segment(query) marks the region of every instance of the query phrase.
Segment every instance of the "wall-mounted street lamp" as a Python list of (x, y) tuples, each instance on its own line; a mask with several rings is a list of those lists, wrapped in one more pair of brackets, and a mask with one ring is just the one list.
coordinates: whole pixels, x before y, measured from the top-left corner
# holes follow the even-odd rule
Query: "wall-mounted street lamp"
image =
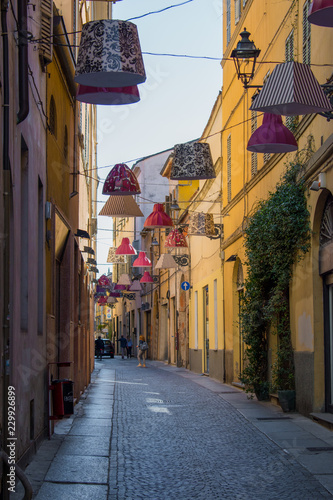
[[(250, 33), (244, 27), (244, 31), (240, 33), (241, 39), (238, 43), (236, 49), (232, 50), (231, 57), (233, 58), (236, 69), (238, 79), (242, 81), (244, 88), (250, 88), (249, 84), (252, 80), (254, 76), (255, 68), (257, 59), (260, 53), (260, 49), (257, 49), (253, 41), (249, 40)], [(259, 86), (255, 86), (256, 88)]]

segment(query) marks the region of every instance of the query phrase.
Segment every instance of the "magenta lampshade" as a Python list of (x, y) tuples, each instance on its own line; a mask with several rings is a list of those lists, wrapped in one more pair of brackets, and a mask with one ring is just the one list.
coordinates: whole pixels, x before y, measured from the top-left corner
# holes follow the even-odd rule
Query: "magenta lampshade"
[(122, 296), (121, 291), (115, 291), (110, 293), (110, 297), (118, 298)]
[(145, 271), (144, 274), (140, 280), (140, 283), (152, 283), (154, 282), (152, 277), (150, 275), (148, 271)]
[(137, 253), (133, 246), (131, 244), (129, 238), (126, 237), (122, 239), (122, 243), (121, 244), (117, 249), (115, 253), (117, 255), (136, 255)]
[(167, 237), (165, 241), (165, 247), (169, 248), (180, 247), (188, 247), (185, 236), (176, 229), (174, 229)]
[(282, 122), (282, 116), (269, 113), (265, 113), (263, 119), (263, 123), (253, 134), (248, 142), (247, 149), (252, 152), (265, 153), (282, 153), (291, 152), (297, 150), (298, 146), (293, 134)]
[(78, 88), (76, 97), (77, 101), (95, 105), (123, 105), (135, 103), (140, 100), (139, 92), (137, 86), (108, 88), (106, 87), (92, 87), (84, 85), (79, 85)]
[(114, 289), (116, 291), (122, 291), (127, 289), (127, 286), (125, 285), (119, 284), (115, 284)]
[(102, 193), (106, 195), (133, 195), (141, 193), (140, 187), (135, 175), (129, 167), (125, 164), (116, 164), (111, 170), (108, 175), (104, 183), (103, 189)]
[(101, 286), (106, 287), (104, 286), (109, 286), (110, 284), (110, 282), (107, 276), (106, 275), (102, 275), (98, 280), (98, 284)]
[(173, 226), (173, 223), (171, 218), (165, 213), (163, 204), (155, 204), (153, 208), (153, 212), (148, 216), (144, 223), (144, 227), (147, 228), (161, 228)]
[(100, 297), (98, 301), (98, 305), (102, 305), (107, 303), (107, 297)]
[(151, 267), (152, 265), (151, 261), (149, 260), (144, 251), (140, 251), (139, 254), (138, 258), (133, 262), (133, 267)]
[(313, 24), (325, 27), (333, 27), (333, 0), (314, 0), (311, 4), (309, 9), (308, 16), (308, 21)]

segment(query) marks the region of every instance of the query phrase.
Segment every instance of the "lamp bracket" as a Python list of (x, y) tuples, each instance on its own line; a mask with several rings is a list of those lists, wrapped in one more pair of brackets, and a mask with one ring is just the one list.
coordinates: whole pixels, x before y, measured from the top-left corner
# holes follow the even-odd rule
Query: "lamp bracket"
[(217, 239), (222, 238), (223, 240), (224, 235), (223, 228), (223, 224), (214, 224), (215, 235), (205, 235), (210, 239)]

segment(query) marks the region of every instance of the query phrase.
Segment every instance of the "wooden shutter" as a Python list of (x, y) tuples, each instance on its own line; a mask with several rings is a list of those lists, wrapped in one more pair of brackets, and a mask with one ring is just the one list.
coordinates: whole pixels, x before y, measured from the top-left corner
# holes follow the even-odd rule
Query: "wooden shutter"
[(41, 29), (40, 34), (41, 42), (39, 47), (40, 57), (43, 65), (47, 65), (52, 61), (53, 45), (53, 14), (52, 16), (53, 8), (53, 0), (41, 0)]
[(227, 201), (230, 202), (231, 200), (231, 135), (229, 135), (227, 139)]
[(230, 41), (231, 37), (231, 0), (227, 0), (227, 24), (226, 28), (227, 38), (227, 45)]
[(310, 4), (309, 0), (306, 0), (303, 7), (303, 64), (308, 64), (308, 66), (311, 62), (311, 25), (308, 20), (308, 12), (310, 5)]

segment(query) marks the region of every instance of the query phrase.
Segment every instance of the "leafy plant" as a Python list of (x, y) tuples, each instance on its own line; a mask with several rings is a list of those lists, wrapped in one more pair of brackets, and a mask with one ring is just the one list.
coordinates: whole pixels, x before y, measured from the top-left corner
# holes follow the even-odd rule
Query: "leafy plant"
[(253, 392), (257, 394), (268, 393), (268, 343), (269, 333), (277, 334), (278, 338), (277, 352), (272, 372), (272, 381), (275, 388), (282, 389), (294, 389), (294, 371), (293, 352), (291, 340), (289, 304), (289, 285), (292, 277), (293, 265), (304, 257), (310, 247), (310, 224), (305, 195), (305, 186), (300, 174), (310, 152), (310, 149), (297, 154), (295, 160), (288, 164), (285, 172), (275, 191), (269, 193), (268, 198), (259, 202), (255, 212), (249, 217), (245, 232), (245, 248), (248, 273), (244, 283), (245, 289), (241, 305), (240, 321), (242, 325), (242, 334), (247, 347), (245, 353), (245, 367), (240, 377), (248, 392)]

